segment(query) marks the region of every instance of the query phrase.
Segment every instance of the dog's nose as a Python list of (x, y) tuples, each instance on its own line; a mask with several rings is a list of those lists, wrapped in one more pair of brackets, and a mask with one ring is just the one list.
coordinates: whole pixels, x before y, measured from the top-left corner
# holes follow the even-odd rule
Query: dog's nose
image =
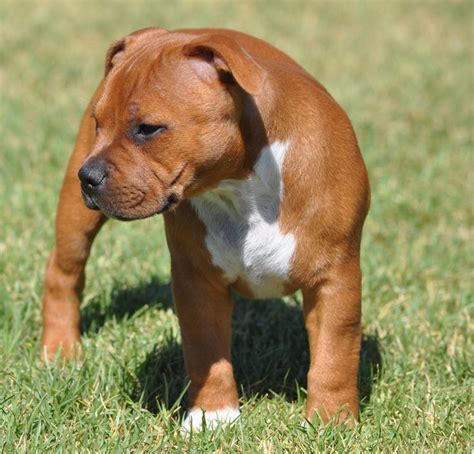
[(89, 162), (83, 165), (79, 171), (78, 175), (81, 181), (81, 185), (83, 190), (88, 193), (93, 190), (103, 183), (106, 177), (106, 162), (102, 159)]

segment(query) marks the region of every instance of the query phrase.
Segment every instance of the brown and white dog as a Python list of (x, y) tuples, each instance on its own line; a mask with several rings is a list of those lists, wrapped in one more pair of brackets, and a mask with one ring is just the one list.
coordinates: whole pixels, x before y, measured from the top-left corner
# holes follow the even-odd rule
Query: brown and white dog
[(85, 282), (84, 269), (94, 237), (108, 217), (123, 220), (141, 219), (163, 212), (170, 253), (173, 295), (181, 330), (186, 367), (191, 382), (189, 390), (190, 410), (183, 426), (200, 430), (203, 416), (211, 428), (217, 421), (232, 422), (239, 414), (239, 401), (231, 363), (231, 288), (248, 297), (264, 298), (287, 295), (301, 289), (311, 357), (308, 379), (307, 419), (317, 411), (324, 420), (352, 421), (358, 417), (357, 381), (361, 330), (361, 278), (359, 254), (362, 227), (369, 207), (369, 186), (366, 171), (351, 124), (343, 110), (317, 81), (287, 55), (261, 40), (236, 31), (217, 29), (191, 29), (172, 31), (148, 27), (115, 42), (107, 53), (104, 76), (83, 118), (61, 192), (56, 222), (56, 246), (50, 257), (46, 274), (43, 303), (43, 355), (50, 357), (60, 350), (67, 358), (80, 340), (80, 294)]

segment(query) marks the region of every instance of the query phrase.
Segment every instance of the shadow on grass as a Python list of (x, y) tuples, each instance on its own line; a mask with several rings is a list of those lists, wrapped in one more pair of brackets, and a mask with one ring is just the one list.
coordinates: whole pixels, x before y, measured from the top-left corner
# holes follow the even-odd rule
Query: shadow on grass
[(142, 284), (138, 287), (126, 289), (114, 288), (111, 293), (110, 298), (105, 300), (105, 304), (100, 302), (105, 299), (99, 298), (94, 300), (81, 310), (81, 333), (93, 333), (99, 331), (108, 319), (121, 319), (130, 317), (145, 306), (154, 307), (160, 309), (173, 308), (171, 286), (155, 276), (146, 283)]
[[(301, 307), (297, 302), (288, 303), (281, 299), (263, 300), (249, 300), (234, 294), (233, 335), (232, 356), (236, 380), (243, 396), (268, 395), (277, 394), (289, 401), (296, 401), (299, 388), (307, 388), (306, 376), (309, 364), (309, 355), (306, 334)], [(146, 408), (155, 414), (161, 405), (169, 409), (175, 405), (187, 383), (181, 346), (171, 333), (168, 337), (148, 353), (144, 361), (134, 372), (134, 383), (128, 391), (134, 401), (141, 400)], [(154, 277), (146, 284), (136, 288), (112, 291), (110, 304), (104, 308), (97, 302), (92, 302), (83, 310), (83, 332), (96, 332), (110, 318), (130, 317), (146, 305), (165, 309), (173, 306), (170, 285)], [(381, 350), (377, 335), (367, 334), (362, 338), (359, 378), (360, 407), (362, 411), (369, 402), (373, 384), (378, 378), (382, 364)]]

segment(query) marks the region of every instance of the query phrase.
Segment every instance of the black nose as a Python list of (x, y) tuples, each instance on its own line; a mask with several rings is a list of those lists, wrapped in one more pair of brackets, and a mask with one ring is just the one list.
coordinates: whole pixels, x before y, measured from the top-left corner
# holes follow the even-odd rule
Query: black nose
[(80, 168), (78, 175), (81, 181), (81, 185), (83, 190), (88, 193), (97, 188), (103, 182), (106, 177), (106, 162), (102, 159), (98, 160), (95, 160), (88, 162)]

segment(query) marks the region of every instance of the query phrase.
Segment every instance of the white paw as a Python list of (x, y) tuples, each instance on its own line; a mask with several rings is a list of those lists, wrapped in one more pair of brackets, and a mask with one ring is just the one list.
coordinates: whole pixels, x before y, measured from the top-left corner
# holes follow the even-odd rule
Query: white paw
[(190, 410), (182, 425), (181, 429), (184, 434), (188, 434), (192, 431), (199, 432), (203, 430), (204, 426), (208, 429), (213, 430), (222, 424), (229, 424), (235, 421), (240, 415), (240, 410), (237, 408), (226, 408), (214, 411), (204, 411), (199, 408), (195, 408)]

